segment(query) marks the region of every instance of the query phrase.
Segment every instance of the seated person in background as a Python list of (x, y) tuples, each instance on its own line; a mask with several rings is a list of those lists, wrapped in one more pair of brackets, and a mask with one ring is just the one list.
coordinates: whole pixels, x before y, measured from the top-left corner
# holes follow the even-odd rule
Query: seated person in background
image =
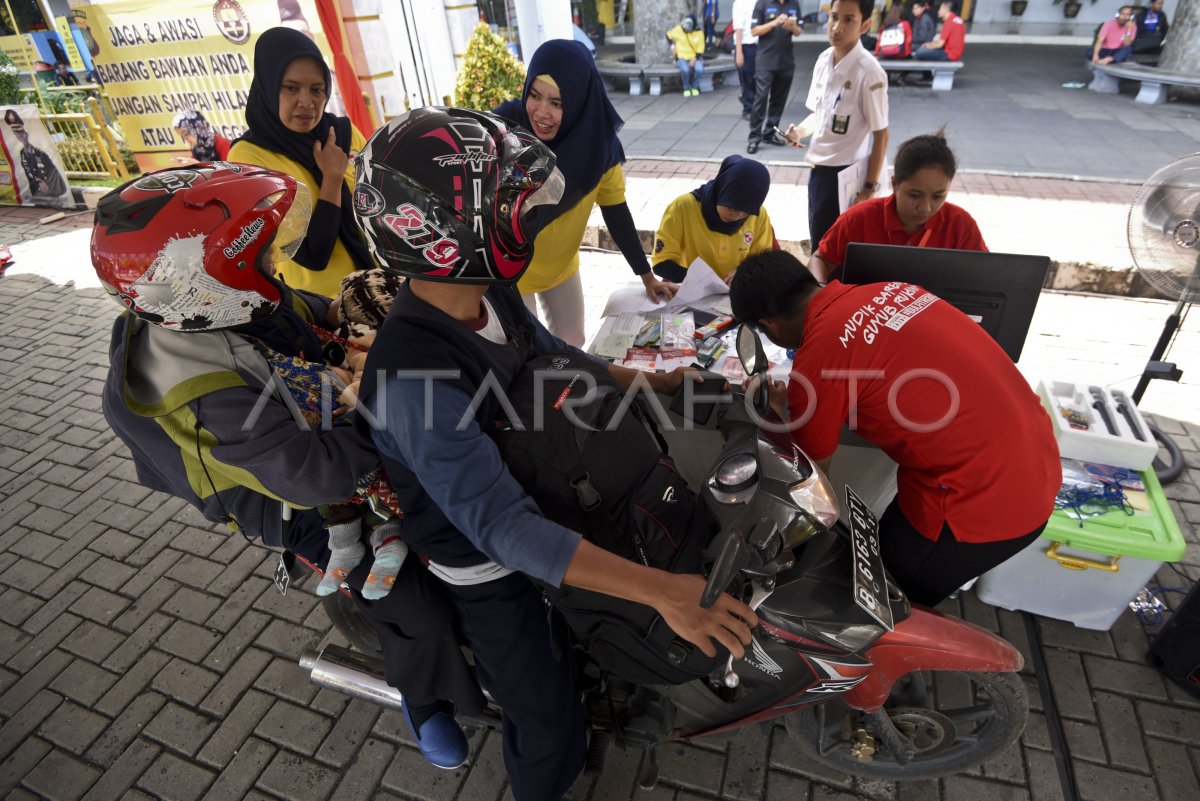
[(936, 32), (936, 24), (933, 14), (929, 13), (930, 2), (926, 0), (915, 0), (911, 5), (912, 25), (912, 37), (911, 48), (915, 50), (935, 38)]
[(1160, 54), (1169, 28), (1168, 17), (1163, 10), (1163, 0), (1151, 0), (1148, 8), (1141, 8), (1136, 11), (1134, 17), (1137, 31), (1133, 46), (1133, 54)]
[(961, 60), (965, 47), (965, 26), (963, 20), (956, 12), (956, 3), (951, 0), (942, 0), (939, 7), (938, 16), (942, 23), (940, 32), (934, 39), (920, 46), (913, 54), (913, 59), (950, 62)]
[(178, 113), (173, 121), (173, 126), (180, 137), (190, 148), (190, 156), (179, 156), (171, 158), (173, 163), (185, 165), (201, 162), (228, 161), (231, 144), (229, 140), (219, 134), (200, 112), (190, 109)]
[[(740, 266), (731, 287), (732, 312), (740, 321), (757, 327), (780, 347), (796, 349), (790, 383), (772, 382), (770, 403), (782, 419), (800, 422), (789, 426), (793, 442), (827, 471), (838, 445), (839, 433), (846, 422), (898, 464), (897, 493), (878, 523), (882, 561), (912, 602), (933, 607), (966, 582), (1011, 557), (1037, 539), (1052, 512), (1061, 480), (1059, 453), (1050, 419), (1038, 398), (1005, 352), (981, 327), (957, 309), (916, 286), (899, 282), (856, 286), (833, 282), (822, 289), (786, 251), (753, 255)], [(874, 326), (853, 326), (869, 307)]]
[(684, 96), (700, 95), (699, 82), (704, 66), (700, 56), (705, 52), (705, 37), (703, 31), (697, 30), (695, 16), (690, 14), (666, 33), (666, 37), (671, 43), (673, 56), (681, 75)]
[(1115, 18), (1107, 21), (1101, 26), (1091, 53), (1091, 63), (1099, 64), (1121, 63), (1129, 59), (1133, 52), (1133, 43), (1138, 33), (1136, 25), (1133, 20), (1133, 7), (1127, 5), (1120, 8)]
[(870, 199), (854, 205), (841, 215), (821, 240), (819, 250), (810, 260), (809, 269), (819, 281), (840, 280), (848, 243), (854, 242), (983, 251), (987, 249), (977, 225), (968, 212), (946, 200), (956, 169), (956, 160), (940, 131), (936, 134), (916, 136), (900, 145), (895, 160), (893, 194), (888, 197)]
[(889, 9), (876, 43), (874, 52), (877, 58), (884, 59), (905, 59), (911, 56), (913, 34), (909, 22), (903, 19), (903, 7), (899, 4), (894, 4)]
[(689, 193), (679, 196), (668, 205), (658, 226), (652, 258), (653, 269), (666, 280), (682, 282), (692, 261), (699, 257), (728, 283), (739, 263), (750, 254), (778, 247), (769, 217), (762, 205), (770, 186), (769, 170), (759, 162), (732, 154), (723, 161), (716, 177)]
[(56, 80), (59, 86), (79, 86), (79, 81), (75, 75), (70, 70), (69, 64), (61, 62), (55, 63)]

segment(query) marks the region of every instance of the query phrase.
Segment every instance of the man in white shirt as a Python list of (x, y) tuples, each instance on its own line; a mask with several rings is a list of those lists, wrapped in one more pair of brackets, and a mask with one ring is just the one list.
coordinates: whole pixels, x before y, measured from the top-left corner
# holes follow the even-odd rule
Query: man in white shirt
[[(869, 28), (875, 0), (834, 0), (829, 14), (828, 37), (831, 46), (818, 57), (806, 105), (812, 111), (813, 129), (807, 160), (812, 166), (809, 182), (809, 223), (812, 252), (817, 252), (821, 238), (839, 216), (838, 172), (853, 164), (867, 158), (865, 181), (851, 202), (869, 199), (879, 190), (888, 145), (888, 120), (887, 75), (876, 59), (860, 44), (860, 38)], [(797, 126), (792, 124), (786, 133), (791, 145), (800, 146)]]
[(755, 80), (756, 58), (758, 37), (752, 33), (751, 16), (757, 0), (734, 0), (731, 13), (734, 29), (735, 49), (734, 54), (740, 82), (740, 98), (743, 110), (742, 115), (743, 120), (749, 120), (755, 95)]

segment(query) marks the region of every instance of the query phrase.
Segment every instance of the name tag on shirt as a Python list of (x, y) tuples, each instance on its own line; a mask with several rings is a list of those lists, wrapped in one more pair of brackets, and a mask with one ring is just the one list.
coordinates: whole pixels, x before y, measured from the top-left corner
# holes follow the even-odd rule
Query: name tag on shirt
[(832, 120), (831, 129), (834, 134), (844, 135), (848, 131), (850, 115), (833, 115)]

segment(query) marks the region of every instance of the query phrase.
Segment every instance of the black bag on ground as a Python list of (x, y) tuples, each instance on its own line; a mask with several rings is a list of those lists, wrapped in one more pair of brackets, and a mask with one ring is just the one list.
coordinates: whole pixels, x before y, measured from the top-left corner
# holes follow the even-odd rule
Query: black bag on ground
[[(499, 422), (493, 436), (509, 469), (547, 518), (581, 533), (587, 540), (625, 558), (672, 572), (700, 572), (703, 551), (715, 532), (715, 522), (678, 473), (641, 399), (627, 400), (604, 366), (582, 356), (565, 353), (531, 359), (514, 380), (508, 394), (515, 420)], [(648, 684), (673, 684), (708, 675), (725, 655), (710, 658), (674, 634), (652, 608), (602, 594), (566, 586), (542, 587), (548, 600), (562, 614), (578, 643), (607, 671), (623, 679)]]

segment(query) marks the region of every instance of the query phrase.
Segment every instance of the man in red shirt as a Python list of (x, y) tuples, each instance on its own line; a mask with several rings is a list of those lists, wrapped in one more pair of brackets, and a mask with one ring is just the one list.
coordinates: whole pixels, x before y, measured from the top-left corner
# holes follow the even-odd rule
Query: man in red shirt
[(937, 61), (960, 61), (965, 48), (965, 27), (963, 19), (957, 15), (956, 3), (951, 0), (942, 0), (937, 14), (943, 25), (937, 37), (923, 45), (912, 55), (914, 59)]
[(772, 406), (791, 426), (793, 442), (827, 470), (845, 423), (898, 463), (898, 493), (880, 520), (880, 541), (884, 564), (913, 602), (934, 606), (963, 584), (1012, 556), (1038, 538), (1052, 510), (1061, 481), (1059, 454), (1049, 417), (1035, 394), (1000, 347), (973, 321), (949, 304), (917, 286), (898, 282), (858, 286), (833, 282), (822, 288), (790, 253), (773, 251), (748, 257), (737, 270), (730, 292), (734, 316), (758, 328), (780, 347), (797, 348), (789, 385), (776, 382), (771, 388)]

